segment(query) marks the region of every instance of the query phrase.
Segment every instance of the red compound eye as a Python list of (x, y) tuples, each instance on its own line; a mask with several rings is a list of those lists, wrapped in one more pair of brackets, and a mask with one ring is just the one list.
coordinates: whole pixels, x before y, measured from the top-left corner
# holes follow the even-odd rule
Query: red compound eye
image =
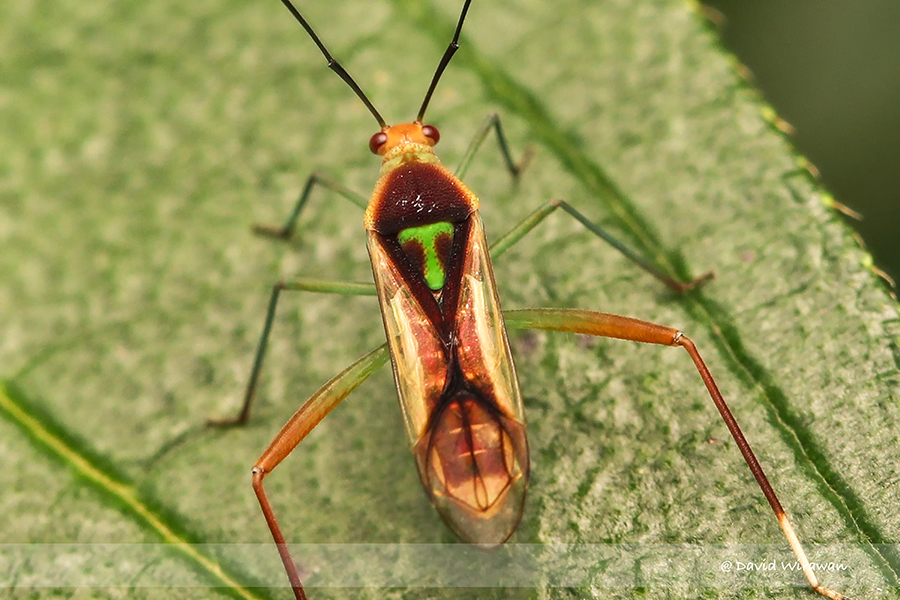
[(440, 134), (437, 128), (433, 126), (429, 125), (422, 126), (422, 132), (425, 136), (433, 141), (433, 144), (437, 144), (440, 138)]
[(388, 138), (387, 134), (382, 131), (375, 134), (370, 138), (369, 145), (370, 150), (374, 154), (379, 154), (379, 151), (383, 145), (387, 142)]

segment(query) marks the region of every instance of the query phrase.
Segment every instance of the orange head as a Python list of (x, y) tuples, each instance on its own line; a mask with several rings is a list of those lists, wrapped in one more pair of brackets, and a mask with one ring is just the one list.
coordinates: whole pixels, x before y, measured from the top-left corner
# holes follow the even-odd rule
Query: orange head
[(440, 135), (436, 127), (429, 125), (424, 125), (420, 122), (413, 122), (390, 126), (386, 126), (380, 131), (372, 136), (369, 143), (370, 150), (374, 153), (382, 156), (384, 164), (403, 154), (433, 154), (432, 147), (439, 142)]

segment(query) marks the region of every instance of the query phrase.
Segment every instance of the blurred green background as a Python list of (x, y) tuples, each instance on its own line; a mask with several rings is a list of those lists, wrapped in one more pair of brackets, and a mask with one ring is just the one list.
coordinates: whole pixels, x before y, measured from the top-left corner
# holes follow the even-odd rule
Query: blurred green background
[(791, 0), (712, 0), (706, 3), (726, 17), (720, 28), (725, 45), (754, 73), (756, 83), (780, 115), (796, 128), (795, 146), (819, 168), (823, 180), (837, 200), (864, 215), (863, 221), (850, 223), (862, 236), (879, 266), (900, 282), (900, 78), (900, 3), (896, 0)]

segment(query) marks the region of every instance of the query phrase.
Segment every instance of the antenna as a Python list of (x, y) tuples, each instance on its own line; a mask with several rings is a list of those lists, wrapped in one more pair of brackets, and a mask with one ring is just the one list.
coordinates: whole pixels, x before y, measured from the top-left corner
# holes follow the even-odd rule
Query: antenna
[[(373, 115), (382, 129), (388, 127), (385, 121), (350, 75), (346, 71), (331, 55), (315, 33), (309, 24), (289, 0), (280, 0), (294, 17), (303, 27), (318, 47), (328, 62), (328, 67), (338, 75), (356, 94), (370, 111)], [(439, 73), (446, 66), (445, 63), (449, 61), (449, 57), (445, 55), (442, 65), (439, 69)], [(454, 39), (454, 45), (459, 34), (459, 27), (456, 36)], [(436, 84), (436, 80), (432, 84), (432, 89)], [(468, 6), (468, 0), (466, 4), (466, 9)], [(459, 22), (461, 27), (462, 21)], [(422, 111), (424, 113), (424, 105)]]
[[(417, 117), (416, 122), (421, 124), (429, 103), (437, 85), (446, 67), (459, 47), (458, 41), (462, 28), (471, 0), (466, 0), (459, 19), (454, 36), (446, 50), (439, 64), (423, 102)], [(288, 0), (282, 0), (284, 3)]]

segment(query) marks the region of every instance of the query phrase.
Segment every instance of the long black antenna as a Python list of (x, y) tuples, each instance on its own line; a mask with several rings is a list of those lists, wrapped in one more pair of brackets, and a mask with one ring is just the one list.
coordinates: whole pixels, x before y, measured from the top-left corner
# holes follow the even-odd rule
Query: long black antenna
[(417, 117), (416, 122), (421, 123), (429, 103), (437, 85), (446, 67), (459, 47), (458, 42), (471, 0), (466, 0), (461, 13), (453, 39), (446, 50), (439, 64), (423, 102)]
[[(350, 75), (346, 71), (330, 54), (308, 23), (289, 0), (281, 0), (294, 17), (303, 27), (318, 47), (328, 62), (328, 67), (336, 73), (344, 82), (348, 84), (374, 116), (378, 122), (380, 127), (383, 129), (388, 126), (385, 121)], [(457, 31), (457, 38), (460, 32)]]

